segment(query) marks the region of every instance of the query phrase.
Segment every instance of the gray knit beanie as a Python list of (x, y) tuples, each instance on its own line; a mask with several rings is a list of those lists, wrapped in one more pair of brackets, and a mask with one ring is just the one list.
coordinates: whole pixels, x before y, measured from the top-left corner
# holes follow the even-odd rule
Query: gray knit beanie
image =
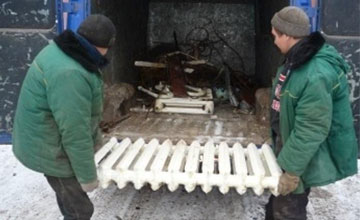
[(278, 12), (274, 15), (271, 21), (272, 26), (277, 30), (289, 36), (296, 37), (304, 37), (309, 35), (310, 33), (310, 22), (308, 17), (306, 13), (301, 9), (297, 7), (291, 6), (289, 6), (284, 8)]
[(99, 47), (109, 48), (110, 47), (114, 44), (116, 32), (116, 29), (114, 25), (110, 19), (103, 15), (99, 14), (94, 14), (89, 16), (82, 22), (77, 30), (77, 33), (85, 38), (92, 44)]

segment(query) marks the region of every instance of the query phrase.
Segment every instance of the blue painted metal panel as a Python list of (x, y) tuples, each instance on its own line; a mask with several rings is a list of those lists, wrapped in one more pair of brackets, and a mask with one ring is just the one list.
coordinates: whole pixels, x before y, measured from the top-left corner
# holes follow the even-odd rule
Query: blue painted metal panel
[(320, 0), (291, 0), (290, 3), (290, 5), (299, 7), (303, 9), (306, 12), (310, 19), (311, 27), (311, 31), (313, 32), (319, 30), (319, 12)]
[(7, 0), (5, 4), (0, 5), (0, 95), (0, 144), (11, 144), (11, 135), (13, 128), (13, 121), (17, 104), (18, 98), (23, 80), (30, 64), (39, 51), (55, 36), (56, 29), (55, 16), (55, 1), (32, 0), (30, 1)]
[(56, 0), (57, 22), (58, 26), (57, 30), (58, 34), (67, 29), (71, 30), (76, 31), (81, 22), (90, 14), (90, 6), (91, 8), (90, 0), (67, 0), (66, 2), (63, 0)]
[(11, 144), (12, 142), (12, 137), (10, 133), (4, 132), (0, 132), (0, 144)]
[[(59, 33), (66, 29), (76, 30), (81, 22), (90, 14), (90, 0), (67, 0), (45, 1), (27, 1), (24, 3), (15, 1), (9, 1), (6, 5), (6, 10), (12, 10), (16, 15), (1, 14), (2, 22), (0, 26), (0, 107), (0, 144), (11, 144), (11, 135), (16, 105), (21, 85), (28, 67), (35, 56), (55, 35), (55, 28), (57, 33)], [(23, 32), (19, 31), (21, 29), (30, 29), (30, 31)], [(56, 10), (56, 29), (55, 26), (55, 8)]]

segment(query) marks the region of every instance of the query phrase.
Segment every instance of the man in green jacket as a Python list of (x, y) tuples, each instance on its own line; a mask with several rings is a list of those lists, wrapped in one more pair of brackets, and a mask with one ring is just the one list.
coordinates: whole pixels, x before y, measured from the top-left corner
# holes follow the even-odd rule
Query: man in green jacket
[(279, 219), (283, 220), (292, 219), (306, 219), (306, 209), (310, 187), (325, 185), (357, 173), (357, 157), (358, 146), (354, 130), (352, 113), (349, 98), (349, 90), (346, 75), (349, 71), (349, 67), (338, 53), (335, 48), (327, 44), (319, 32), (310, 33), (309, 17), (299, 8), (290, 6), (284, 8), (275, 14), (271, 20), (274, 43), (285, 56), (284, 64), (279, 68), (273, 86), (271, 108), (271, 128), (274, 150), (277, 156), (277, 160), (284, 173), (280, 177), (278, 190), (281, 195), (277, 197), (271, 196), (266, 207), (266, 220)]
[(13, 137), (13, 152), (20, 162), (32, 170), (44, 173), (48, 182), (56, 194), (58, 205), (65, 220), (76, 219), (90, 219), (94, 211), (94, 207), (86, 193), (95, 189), (98, 183), (94, 158), (94, 148), (99, 142), (101, 138), (98, 126), (101, 118), (103, 99), (103, 83), (100, 68), (104, 67), (108, 62), (105, 55), (115, 40), (116, 29), (110, 19), (102, 15), (90, 15), (80, 25), (76, 34), (68, 29), (58, 36), (36, 56), (27, 73), (22, 86), (15, 115)]

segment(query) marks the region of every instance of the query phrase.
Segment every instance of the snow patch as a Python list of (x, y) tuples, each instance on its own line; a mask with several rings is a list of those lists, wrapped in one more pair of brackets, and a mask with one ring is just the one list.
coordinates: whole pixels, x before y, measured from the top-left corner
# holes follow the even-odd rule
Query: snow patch
[[(188, 193), (183, 189), (179, 189), (174, 192), (169, 192), (164, 186), (157, 191), (152, 191), (149, 186), (137, 191), (130, 185), (119, 191), (114, 184), (106, 189), (98, 189), (89, 195), (95, 206), (95, 212), (92, 219), (100, 220), (117, 219), (191, 219), (195, 220), (210, 219), (220, 219), (257, 220), (264, 219), (264, 208), (270, 194), (266, 192), (261, 196), (256, 196), (250, 189), (243, 195), (239, 195), (233, 190), (223, 196), (218, 190), (213, 189), (210, 193), (205, 194), (198, 187), (193, 193)], [(31, 171), (19, 163), (12, 153), (11, 145), (0, 145), (0, 160), (3, 164), (0, 168), (0, 193), (1, 197), (0, 208), (0, 219), (14, 220), (16, 219), (33, 220), (62, 219), (61, 215), (56, 203), (55, 195), (42, 174)], [(324, 187), (316, 187), (311, 190), (308, 208), (308, 220), (326, 220), (330, 219), (341, 220), (360, 220), (360, 173)]]

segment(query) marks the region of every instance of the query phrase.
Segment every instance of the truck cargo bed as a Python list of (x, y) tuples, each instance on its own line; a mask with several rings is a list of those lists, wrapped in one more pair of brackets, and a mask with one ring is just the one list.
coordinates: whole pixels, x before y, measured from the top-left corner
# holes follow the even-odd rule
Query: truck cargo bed
[(216, 106), (214, 115), (169, 114), (165, 113), (143, 112), (130, 112), (130, 117), (118, 124), (106, 135), (116, 137), (120, 139), (128, 137), (135, 140), (141, 137), (146, 141), (156, 138), (161, 142), (167, 139), (177, 141), (181, 139), (189, 143), (195, 140), (204, 143), (209, 140), (213, 140), (216, 144), (222, 141), (229, 143), (239, 142), (244, 145), (252, 142), (256, 144), (261, 144), (269, 138), (269, 131), (265, 123), (259, 123), (254, 114), (242, 114), (229, 105)]

